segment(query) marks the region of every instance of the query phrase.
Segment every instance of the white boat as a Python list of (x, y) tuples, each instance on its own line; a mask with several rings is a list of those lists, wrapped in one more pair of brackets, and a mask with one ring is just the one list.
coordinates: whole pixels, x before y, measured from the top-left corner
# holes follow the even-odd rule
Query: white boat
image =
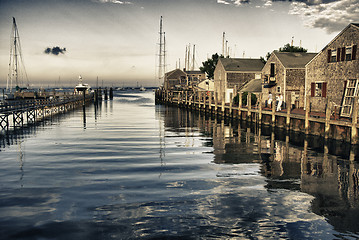
[(140, 89), (140, 91), (146, 91), (146, 88), (141, 86)]
[(86, 93), (90, 93), (93, 92), (93, 91), (90, 85), (86, 84), (85, 85), (82, 81), (82, 77), (80, 75), (79, 77), (79, 81), (78, 85), (75, 86), (75, 92), (82, 92), (86, 91)]

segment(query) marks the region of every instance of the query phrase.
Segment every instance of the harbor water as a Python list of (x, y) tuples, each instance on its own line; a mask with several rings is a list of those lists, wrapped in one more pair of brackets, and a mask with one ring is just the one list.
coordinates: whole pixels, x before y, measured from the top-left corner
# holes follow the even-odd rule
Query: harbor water
[(0, 156), (0, 239), (355, 239), (359, 238), (359, 169), (354, 148), (344, 144), (309, 138), (299, 135), (258, 127), (241, 122), (223, 119), (174, 107), (155, 105), (153, 92), (116, 91), (114, 99), (61, 115), (57, 115), (35, 126), (19, 129), (1, 137)]

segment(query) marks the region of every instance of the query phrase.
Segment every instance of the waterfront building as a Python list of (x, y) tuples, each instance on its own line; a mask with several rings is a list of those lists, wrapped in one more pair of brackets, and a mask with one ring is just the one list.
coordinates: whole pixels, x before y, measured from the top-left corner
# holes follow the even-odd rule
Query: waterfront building
[(305, 66), (314, 56), (315, 58), (316, 53), (294, 52), (285, 52), (273, 51), (265, 65), (262, 70), (262, 78), (263, 84), (262, 86), (263, 100), (264, 103), (268, 98), (269, 93), (278, 95), (282, 93), (285, 103), (288, 98), (290, 94), (292, 104), (295, 104), (296, 108), (304, 108), (305, 82)]
[(199, 83), (205, 80), (206, 80), (206, 74), (198, 70), (195, 70), (191, 71), (183, 71), (186, 73), (187, 83), (188, 89), (192, 89), (196, 87)]
[(198, 83), (196, 87), (195, 86), (196, 91), (209, 92), (213, 92), (214, 90), (214, 81), (209, 79), (205, 80), (204, 80)]
[(172, 90), (184, 88), (187, 84), (187, 74), (183, 71), (180, 69), (176, 69), (169, 72), (165, 73), (164, 80), (164, 89), (167, 90)]
[(216, 66), (214, 73), (214, 83), (215, 91), (218, 95), (218, 100), (220, 101), (224, 100), (226, 103), (230, 102), (230, 97), (231, 93), (234, 94), (234, 89), (239, 89), (248, 82), (253, 79), (261, 79), (261, 73), (264, 63), (259, 59), (230, 58), (220, 58)]
[(357, 48), (359, 44), (359, 24), (355, 24), (351, 23), (345, 28), (306, 65), (306, 95), (310, 96), (310, 106), (312, 111), (325, 111), (326, 104), (337, 106), (341, 116), (346, 117), (350, 117), (352, 110), (353, 98), (358, 95), (359, 66), (358, 53)]

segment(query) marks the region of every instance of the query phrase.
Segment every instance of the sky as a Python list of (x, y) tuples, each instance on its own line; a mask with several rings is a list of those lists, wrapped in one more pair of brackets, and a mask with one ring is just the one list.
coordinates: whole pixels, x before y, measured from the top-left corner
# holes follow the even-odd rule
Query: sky
[(185, 53), (187, 44), (195, 45), (195, 69), (201, 66), (203, 61), (215, 53), (222, 54), (222, 37), (224, 31), (231, 57), (258, 58), (282, 47), (293, 40), (294, 45), (304, 47), (310, 52), (318, 52), (323, 48), (342, 30), (350, 23), (359, 23), (359, 0), (174, 0), (24, 0), (0, 0), (0, 86), (6, 85), (7, 77), (9, 71), (10, 39), (12, 24), (12, 17), (16, 18), (20, 37), (23, 59), (30, 86), (73, 86), (77, 84), (79, 75), (83, 77), (83, 81), (95, 86), (98, 78), (100, 84), (118, 86), (159, 86), (158, 75), (159, 27), (160, 17), (163, 16), (163, 30), (166, 35), (166, 65), (167, 71), (184, 66)]

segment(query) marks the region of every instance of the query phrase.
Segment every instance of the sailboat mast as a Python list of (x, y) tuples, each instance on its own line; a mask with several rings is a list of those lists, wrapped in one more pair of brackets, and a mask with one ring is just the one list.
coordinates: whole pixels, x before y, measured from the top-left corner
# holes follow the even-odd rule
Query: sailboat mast
[[(18, 87), (20, 83), (20, 73), (24, 74), (24, 78), (25, 76), (28, 83), (28, 81), (27, 76), (25, 68), (22, 57), (21, 47), (19, 34), (15, 18), (13, 16), (13, 21), (10, 44), (10, 52), (9, 71), (7, 81), (7, 85), (6, 87), (8, 92), (12, 92), (13, 85), (13, 81), (15, 81), (16, 87)], [(19, 60), (20, 62), (21, 60), (21, 66), (20, 64)]]
[(194, 71), (195, 63), (195, 43), (193, 46), (193, 52), (192, 65), (192, 71)]
[(158, 78), (159, 82), (161, 82), (163, 74), (164, 74), (163, 71), (163, 61), (162, 63), (163, 59), (163, 38), (162, 21), (162, 15), (160, 18), (160, 33), (159, 31), (160, 36), (159, 51), (159, 63)]

